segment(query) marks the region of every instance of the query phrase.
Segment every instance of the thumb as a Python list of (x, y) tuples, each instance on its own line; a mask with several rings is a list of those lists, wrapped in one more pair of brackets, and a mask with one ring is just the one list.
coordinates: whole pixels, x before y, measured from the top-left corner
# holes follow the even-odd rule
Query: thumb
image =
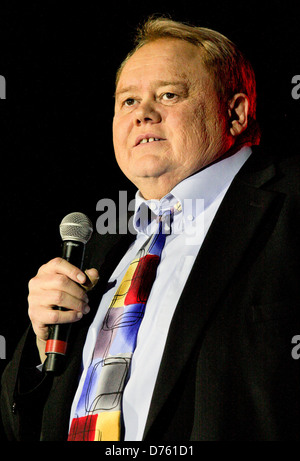
[(92, 268), (84, 271), (86, 276), (86, 281), (82, 284), (80, 285), (87, 291), (89, 291), (93, 289), (94, 287), (98, 282), (99, 278), (99, 274), (97, 270), (98, 269)]

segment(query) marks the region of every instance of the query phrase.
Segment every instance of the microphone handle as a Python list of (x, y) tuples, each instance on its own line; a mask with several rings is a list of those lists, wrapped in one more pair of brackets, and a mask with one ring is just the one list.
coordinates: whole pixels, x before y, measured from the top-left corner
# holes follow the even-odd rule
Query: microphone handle
[[(54, 373), (60, 371), (64, 361), (67, 350), (68, 342), (72, 324), (59, 324), (55, 325), (49, 325), (49, 336), (46, 345), (45, 353), (47, 356), (43, 366), (43, 371), (47, 373), (50, 372)], [(81, 241), (64, 241), (62, 247), (62, 258), (66, 260), (80, 269), (82, 269), (85, 249), (85, 246)], [(63, 310), (67, 310), (67, 309), (57, 306), (52, 309)]]

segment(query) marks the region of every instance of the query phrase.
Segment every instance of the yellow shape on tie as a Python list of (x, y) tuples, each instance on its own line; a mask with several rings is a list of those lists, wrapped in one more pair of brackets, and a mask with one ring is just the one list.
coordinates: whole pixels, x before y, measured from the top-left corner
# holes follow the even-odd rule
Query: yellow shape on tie
[(133, 260), (127, 270), (122, 280), (120, 285), (113, 298), (111, 303), (110, 308), (116, 308), (121, 307), (124, 305), (124, 301), (127, 294), (129, 290), (134, 273), (137, 266), (140, 258), (136, 258), (138, 259)]
[(109, 411), (105, 412), (102, 412), (98, 414), (95, 431), (96, 436), (97, 440), (106, 441), (120, 441), (120, 423), (121, 411)]

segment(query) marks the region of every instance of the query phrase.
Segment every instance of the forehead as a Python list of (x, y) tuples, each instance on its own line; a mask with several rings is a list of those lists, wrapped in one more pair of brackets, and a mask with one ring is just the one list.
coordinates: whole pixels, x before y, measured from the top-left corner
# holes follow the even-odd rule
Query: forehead
[(134, 81), (157, 80), (171, 80), (178, 76), (181, 80), (197, 80), (205, 76), (207, 78), (208, 74), (202, 62), (203, 50), (183, 40), (175, 39), (159, 39), (143, 46), (132, 55), (123, 67), (118, 83), (117, 88), (120, 89), (125, 85)]

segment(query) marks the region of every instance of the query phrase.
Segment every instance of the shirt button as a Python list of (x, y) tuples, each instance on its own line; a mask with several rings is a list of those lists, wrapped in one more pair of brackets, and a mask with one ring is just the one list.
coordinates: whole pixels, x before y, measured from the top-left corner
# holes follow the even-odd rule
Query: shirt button
[(17, 412), (17, 405), (15, 401), (12, 405), (12, 413), (15, 415)]
[(152, 211), (154, 211), (158, 208), (157, 207), (155, 203), (151, 203), (150, 202), (149, 207)]
[(194, 216), (191, 214), (190, 213), (187, 217), (187, 220), (191, 222), (192, 221), (194, 220)]

